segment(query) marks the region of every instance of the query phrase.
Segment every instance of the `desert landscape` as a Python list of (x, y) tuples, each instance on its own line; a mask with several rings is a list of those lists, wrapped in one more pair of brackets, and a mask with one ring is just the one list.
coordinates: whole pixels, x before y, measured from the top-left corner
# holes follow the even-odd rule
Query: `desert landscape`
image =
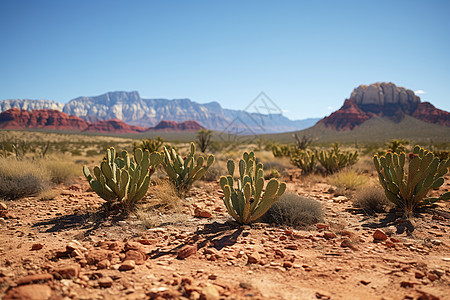
[(251, 299), (272, 300), (450, 300), (450, 80), (450, 4), (445, 1), (379, 1), (375, 4), (361, 1), (235, 1), (76, 0), (57, 1), (1, 0), (0, 5), (0, 229), (0, 300), (79, 300), (140, 299), (223, 300)]

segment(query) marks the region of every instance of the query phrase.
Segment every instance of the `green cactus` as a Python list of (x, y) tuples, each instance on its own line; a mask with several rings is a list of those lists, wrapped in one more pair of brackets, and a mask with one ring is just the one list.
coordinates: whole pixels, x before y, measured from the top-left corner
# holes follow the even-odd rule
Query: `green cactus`
[(276, 157), (289, 157), (290, 155), (293, 150), (291, 146), (284, 145), (280, 146), (273, 145), (275, 146), (272, 146), (272, 152), (275, 158)]
[(118, 203), (127, 210), (133, 209), (137, 202), (143, 198), (148, 189), (150, 181), (150, 177), (153, 173), (157, 166), (162, 160), (161, 154), (156, 152), (151, 153), (146, 150), (144, 152), (139, 148), (135, 150), (134, 160), (130, 159), (127, 151), (122, 151), (120, 155), (116, 157), (116, 150), (112, 147), (106, 150), (106, 159), (101, 162), (100, 166), (96, 166), (93, 170), (94, 176), (92, 176), (88, 167), (83, 166), (83, 172), (93, 190), (101, 197), (112, 204)]
[(443, 176), (447, 173), (450, 166), (450, 159), (441, 161), (430, 152), (418, 146), (409, 155), (408, 175), (405, 172), (406, 153), (397, 154), (388, 152), (385, 156), (375, 155), (373, 161), (378, 174), (379, 180), (385, 191), (386, 197), (399, 208), (403, 209), (406, 216), (410, 216), (415, 210), (418, 207), (425, 204), (430, 204), (440, 200), (450, 200), (450, 192), (446, 192), (438, 197), (425, 198), (430, 189), (438, 189), (444, 182)]
[(220, 177), (220, 185), (224, 194), (223, 200), (229, 214), (238, 222), (242, 224), (248, 224), (260, 218), (279, 198), (286, 191), (286, 185), (284, 182), (280, 183), (275, 179), (271, 179), (267, 184), (263, 193), (264, 184), (263, 163), (257, 163), (253, 152), (249, 153), (245, 152), (238, 165), (239, 177), (236, 189), (233, 185), (233, 179), (235, 167), (234, 161), (228, 159), (227, 167), (229, 175)]
[[(193, 182), (202, 178), (213, 163), (215, 159), (213, 155), (209, 155), (206, 160), (202, 155), (195, 158), (195, 146), (192, 142), (190, 146), (190, 151), (187, 157), (183, 159), (173, 148), (169, 150), (165, 147), (162, 161), (162, 165), (170, 179), (174, 184), (180, 196), (184, 196), (186, 192), (190, 190)], [(204, 164), (205, 160), (207, 164)]]
[(143, 151), (147, 149), (150, 153), (159, 151), (159, 149), (163, 146), (164, 142), (164, 141), (159, 135), (157, 138), (149, 139), (143, 139), (141, 143), (141, 144), (134, 143), (134, 151), (139, 148)]
[(317, 161), (317, 157), (316, 152), (315, 152), (308, 150), (303, 150), (305, 151), (300, 150), (292, 154), (290, 160), (292, 164), (296, 166), (302, 170), (304, 174), (308, 174), (314, 171)]
[(354, 153), (348, 152), (341, 152), (338, 143), (334, 143), (332, 149), (328, 151), (317, 151), (316, 154), (317, 159), (321, 165), (325, 168), (327, 173), (330, 174), (334, 173), (348, 166), (352, 165), (356, 163), (358, 159), (358, 153), (356, 150)]

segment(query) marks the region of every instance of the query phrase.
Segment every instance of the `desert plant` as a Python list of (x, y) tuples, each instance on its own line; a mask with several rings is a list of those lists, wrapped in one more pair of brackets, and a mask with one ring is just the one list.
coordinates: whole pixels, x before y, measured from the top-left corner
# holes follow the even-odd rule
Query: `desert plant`
[(303, 151), (296, 151), (296, 152), (292, 154), (290, 159), (291, 163), (299, 168), (303, 171), (303, 174), (308, 174), (314, 171), (317, 161), (317, 156), (315, 152), (309, 150), (305, 150)]
[(292, 147), (290, 146), (285, 145), (279, 146), (273, 145), (272, 148), (272, 152), (275, 158), (276, 157), (288, 157), (290, 156), (292, 151)]
[(121, 155), (117, 158), (115, 149), (112, 147), (106, 151), (106, 159), (101, 162), (100, 166), (97, 166), (93, 169), (95, 178), (91, 174), (89, 170), (85, 165), (83, 168), (83, 172), (93, 190), (101, 197), (111, 204), (119, 204), (127, 210), (133, 209), (138, 201), (143, 198), (148, 189), (150, 181), (150, 177), (153, 173), (155, 169), (162, 159), (160, 153), (156, 152), (151, 153), (147, 150), (136, 149), (134, 157), (132, 161), (126, 151), (122, 151)]
[(263, 193), (264, 183), (263, 163), (257, 163), (253, 152), (249, 153), (245, 152), (242, 159), (239, 162), (239, 172), (240, 178), (236, 180), (238, 186), (234, 189), (233, 179), (235, 167), (234, 161), (230, 160), (226, 163), (229, 175), (220, 177), (220, 185), (224, 194), (223, 200), (229, 214), (238, 222), (242, 224), (248, 224), (258, 219), (270, 208), (272, 204), (276, 202), (286, 189), (286, 185), (284, 182), (280, 183), (275, 179), (271, 179), (267, 184)]
[(164, 142), (164, 141), (159, 135), (157, 138), (147, 139), (143, 139), (140, 144), (135, 143), (134, 146), (134, 151), (139, 148), (140, 149), (143, 151), (147, 149), (150, 153), (159, 151), (162, 146), (163, 146)]
[(10, 158), (7, 159), (3, 158), (0, 161), (0, 198), (12, 200), (37, 194), (43, 191), (48, 187), (50, 183), (48, 179), (49, 175), (46, 170), (40, 167), (40, 166), (29, 161), (20, 161)]
[(398, 139), (400, 140), (394, 139), (392, 139), (387, 145), (389, 153), (390, 152), (399, 154), (406, 151), (406, 146), (410, 144), (410, 141), (408, 140), (404, 140)]
[(271, 168), (273, 169), (270, 169), (269, 173), (265, 174), (264, 177), (265, 180), (269, 180), (273, 178), (277, 178), (276, 179), (281, 177), (281, 176), (278, 170)]
[(205, 153), (207, 149), (210, 145), (210, 141), (212, 136), (212, 132), (213, 131), (209, 130), (202, 129), (197, 132), (196, 138), (196, 143), (200, 149), (202, 153)]
[(294, 133), (293, 135), (297, 149), (302, 150), (306, 150), (307, 147), (311, 144), (312, 140), (312, 138), (308, 136), (304, 135), (301, 137), (298, 136), (297, 133)]
[(317, 159), (322, 166), (323, 166), (328, 174), (334, 173), (348, 166), (352, 165), (356, 163), (358, 159), (358, 152), (356, 151), (352, 153), (347, 151), (341, 152), (340, 148), (338, 143), (334, 143), (332, 149), (327, 151), (319, 151), (316, 153)]
[(319, 222), (323, 221), (323, 210), (320, 202), (314, 199), (302, 197), (294, 193), (284, 193), (277, 202), (272, 205), (262, 218), (262, 220), (268, 223), (274, 223), (280, 225), (285, 225), (297, 228), (304, 228)]
[(382, 189), (377, 186), (370, 185), (368, 186), (357, 190), (353, 204), (356, 207), (360, 208), (367, 214), (371, 215), (376, 213), (380, 213), (385, 211), (385, 207), (389, 205), (390, 202), (387, 199)]
[(47, 159), (39, 161), (43, 168), (47, 169), (50, 175), (51, 181), (56, 184), (67, 183), (71, 180), (69, 179), (82, 174), (78, 174), (75, 169), (76, 167), (74, 163), (70, 161), (67, 161), (59, 159), (51, 158), (53, 159)]
[(347, 169), (336, 173), (329, 177), (329, 183), (339, 188), (351, 190), (354, 190), (367, 182), (369, 178), (366, 176), (360, 174), (354, 170)]
[(438, 197), (425, 198), (429, 190), (439, 188), (444, 182), (443, 176), (447, 173), (450, 166), (450, 159), (441, 161), (430, 152), (416, 145), (413, 152), (408, 155), (409, 164), (408, 165), (408, 173), (406, 174), (404, 168), (406, 157), (405, 153), (398, 154), (389, 152), (384, 156), (379, 157), (375, 155), (373, 161), (379, 176), (379, 180), (385, 191), (386, 196), (394, 205), (403, 210), (406, 216), (411, 216), (417, 207), (426, 204), (430, 204), (440, 200), (446, 200), (450, 199), (450, 192), (446, 192)]
[[(164, 149), (164, 153), (162, 161), (162, 165), (170, 179), (174, 184), (180, 196), (182, 196), (189, 191), (193, 183), (203, 177), (209, 168), (214, 162), (215, 159), (213, 155), (209, 155), (207, 159), (202, 156), (195, 157), (195, 146), (192, 142), (190, 146), (190, 151), (187, 157), (183, 159), (173, 147), (170, 152), (165, 146)], [(206, 159), (206, 165), (204, 163)]]

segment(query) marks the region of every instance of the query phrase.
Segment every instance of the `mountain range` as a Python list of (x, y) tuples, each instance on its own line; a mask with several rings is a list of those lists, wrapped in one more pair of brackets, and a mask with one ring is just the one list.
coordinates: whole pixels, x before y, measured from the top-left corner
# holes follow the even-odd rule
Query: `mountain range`
[(0, 113), (14, 107), (25, 110), (47, 109), (58, 110), (72, 116), (76, 116), (88, 122), (95, 122), (116, 119), (131, 125), (143, 127), (156, 126), (161, 120), (179, 122), (196, 121), (206, 128), (218, 131), (235, 129), (242, 133), (252, 134), (271, 133), (300, 130), (314, 125), (319, 119), (315, 118), (294, 121), (287, 118), (280, 113), (271, 114), (252, 113), (242, 110), (223, 109), (219, 103), (215, 102), (200, 104), (188, 99), (176, 99), (172, 100), (162, 99), (142, 99), (137, 91), (127, 92), (117, 91), (119, 92), (110, 92), (94, 97), (78, 97), (64, 104), (51, 100), (12, 99), (0, 101)]

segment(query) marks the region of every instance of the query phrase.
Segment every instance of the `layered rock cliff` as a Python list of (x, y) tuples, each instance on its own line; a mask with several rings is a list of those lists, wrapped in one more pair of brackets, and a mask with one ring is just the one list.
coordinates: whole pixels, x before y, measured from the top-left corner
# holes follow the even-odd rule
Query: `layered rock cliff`
[(344, 105), (338, 110), (318, 122), (329, 128), (340, 131), (345, 131), (354, 129), (364, 122), (375, 116), (388, 117), (392, 120), (397, 121), (402, 120), (405, 115), (408, 115), (426, 122), (437, 124), (445, 126), (450, 126), (450, 113), (436, 108), (431, 104), (427, 102), (421, 102), (421, 99), (411, 90), (399, 87), (392, 83), (376, 83), (369, 85), (362, 85), (354, 89), (349, 99), (345, 100)]

